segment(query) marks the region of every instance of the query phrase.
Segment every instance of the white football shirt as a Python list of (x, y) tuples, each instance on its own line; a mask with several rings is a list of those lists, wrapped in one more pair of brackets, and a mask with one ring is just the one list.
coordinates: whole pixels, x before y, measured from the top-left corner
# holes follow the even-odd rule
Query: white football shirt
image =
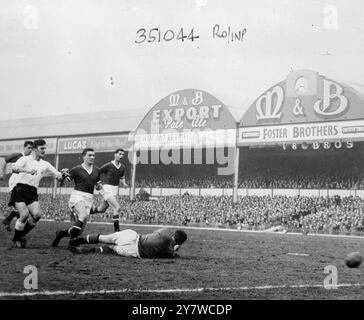
[[(17, 181), (19, 174), (13, 173), (10, 177), (8, 182), (9, 186), (9, 191), (10, 193), (15, 186), (16, 186), (17, 182)], [(15, 163), (11, 163), (12, 167), (10, 168), (13, 169), (15, 165)], [(24, 154), (25, 153), (21, 152), (23, 155), (24, 157)]]
[(28, 170), (35, 170), (38, 172), (33, 175), (28, 173), (22, 172), (18, 174), (17, 183), (26, 184), (38, 188), (41, 179), (45, 176), (50, 173), (55, 177), (61, 177), (61, 173), (56, 170), (50, 163), (42, 159), (36, 161), (33, 155), (28, 155), (30, 156), (25, 156), (21, 158), (15, 163), (14, 168), (22, 168)]

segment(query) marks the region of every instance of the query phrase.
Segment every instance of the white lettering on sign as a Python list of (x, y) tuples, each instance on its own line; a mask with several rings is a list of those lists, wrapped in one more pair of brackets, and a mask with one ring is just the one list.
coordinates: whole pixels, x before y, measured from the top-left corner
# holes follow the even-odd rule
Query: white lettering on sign
[(73, 141), (65, 141), (64, 144), (64, 150), (76, 150), (85, 149), (87, 146), (87, 141), (85, 140), (75, 140)]
[(328, 122), (305, 124), (273, 125), (271, 125), (256, 127), (239, 128), (238, 143), (240, 145), (251, 145), (264, 143), (264, 144), (287, 143), (299, 142), (312, 143), (316, 141), (354, 141), (352, 140), (361, 141), (364, 139), (364, 132), (352, 131), (348, 132), (344, 132), (343, 128), (353, 128), (360, 127), (364, 122), (364, 120), (355, 120), (351, 121), (346, 121)]
[(263, 130), (263, 139), (275, 139), (279, 138), (286, 139), (287, 137), (287, 130), (288, 129), (284, 128), (271, 129), (268, 128)]
[(192, 104), (196, 106), (197, 105), (199, 105), (203, 103), (203, 96), (201, 91), (197, 91), (195, 92), (195, 96), (192, 100)]
[(222, 105), (216, 105), (208, 106), (203, 105), (199, 106), (192, 106), (185, 108), (174, 108), (159, 110), (154, 110), (152, 113), (152, 123), (156, 123), (160, 120), (166, 129), (182, 129), (184, 124), (184, 120), (190, 121), (193, 128), (206, 128), (208, 119), (212, 119), (216, 120), (220, 118), (221, 108), (222, 110)]
[[(314, 105), (314, 110), (317, 115), (321, 117), (339, 117), (347, 111), (348, 107), (348, 100), (343, 94), (343, 88), (338, 84), (332, 81), (324, 79), (323, 82), (324, 86), (323, 99), (319, 99)], [(339, 105), (333, 110), (331, 110), (332, 105), (330, 101), (339, 99)], [(334, 92), (332, 92), (334, 88)]]
[(180, 96), (178, 95), (180, 94), (172, 94), (169, 99), (170, 103), (169, 106), (174, 107), (178, 106)]
[(308, 137), (313, 138), (311, 137), (331, 136), (335, 136), (339, 133), (337, 125), (318, 125), (316, 126), (298, 127), (293, 127), (293, 138), (301, 138)]
[[(190, 102), (193, 106), (197, 106), (202, 104), (204, 100), (203, 97), (203, 92), (201, 91), (196, 91)], [(172, 107), (176, 107), (179, 105), (180, 99), (180, 94), (171, 94), (169, 97), (169, 106)], [(184, 105), (184, 106), (188, 105), (187, 97), (185, 95), (182, 100), (182, 105)]]
[[(324, 148), (325, 150), (340, 149), (345, 147), (345, 148), (349, 149), (353, 148), (354, 144), (353, 142), (349, 141), (345, 142), (345, 143), (341, 141), (335, 141), (334, 143), (326, 142), (321, 143), (315, 142), (311, 144), (311, 149), (316, 150), (320, 149), (320, 147)], [(304, 142), (300, 145), (302, 150), (308, 150), (310, 146), (310, 144)], [(298, 150), (297, 144), (293, 143), (292, 145), (291, 143), (291, 149), (294, 150)], [(289, 145), (285, 144), (282, 145), (283, 150), (287, 150)]]
[[(259, 98), (256, 103), (256, 108), (257, 112), (256, 116), (258, 121), (260, 120), (273, 119), (280, 119), (282, 115), (281, 109), (283, 103), (284, 93), (283, 89), (279, 86), (275, 86), (271, 91), (268, 91)], [(265, 107), (263, 111), (263, 103)], [(275, 102), (274, 100), (275, 97)]]

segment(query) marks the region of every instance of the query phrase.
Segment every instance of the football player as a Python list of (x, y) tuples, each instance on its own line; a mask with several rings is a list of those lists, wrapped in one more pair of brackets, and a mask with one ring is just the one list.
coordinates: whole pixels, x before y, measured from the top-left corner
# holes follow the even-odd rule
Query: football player
[[(103, 253), (113, 253), (123, 257), (146, 258), (174, 258), (178, 257), (177, 251), (179, 250), (181, 246), (187, 239), (186, 233), (182, 230), (173, 230), (169, 228), (162, 228), (148, 234), (138, 234), (135, 230), (128, 229), (107, 235), (93, 234), (80, 237), (70, 241), (70, 250), (74, 253), (92, 253), (96, 252)], [(89, 248), (81, 247), (80, 244), (99, 244), (97, 243), (105, 244), (105, 246)]]
[(19, 218), (16, 222), (13, 241), (13, 246), (17, 248), (26, 246), (26, 234), (35, 227), (41, 216), (41, 210), (38, 199), (38, 190), (40, 181), (42, 178), (50, 173), (58, 180), (62, 180), (65, 176), (63, 173), (59, 172), (48, 162), (44, 160), (45, 153), (47, 148), (45, 139), (34, 140), (32, 155), (22, 157), (14, 164), (13, 172), (19, 174), (16, 180), (17, 184), (14, 188), (13, 200), (16, 208), (19, 214)]
[(105, 164), (100, 168), (102, 188), (101, 193), (103, 200), (101, 204), (96, 208), (92, 208), (91, 214), (96, 213), (102, 213), (106, 211), (109, 206), (113, 209), (113, 218), (114, 230), (115, 232), (119, 231), (119, 218), (122, 214), (120, 205), (116, 199), (118, 192), (119, 184), (121, 181), (122, 187), (128, 187), (125, 181), (125, 167), (121, 162), (124, 156), (125, 151), (122, 149), (117, 149), (114, 153), (114, 160), (111, 161)]
[[(18, 174), (13, 172), (9, 179), (8, 184), (9, 182), (9, 189), (10, 197), (9, 202), (8, 204), (11, 209), (11, 211), (9, 215), (2, 221), (2, 223), (7, 231), (11, 232), (11, 228), (10, 226), (11, 222), (14, 218), (19, 217), (19, 215), (15, 207), (13, 190), (16, 184), (16, 180), (18, 176)], [(26, 140), (24, 143), (24, 148), (23, 152), (15, 153), (12, 154), (5, 158), (5, 164), (14, 163), (19, 159), (24, 156), (26, 156), (30, 155), (33, 149), (33, 141)]]
[(74, 189), (71, 194), (69, 201), (69, 207), (71, 214), (75, 216), (76, 220), (73, 226), (65, 230), (60, 230), (56, 232), (56, 236), (52, 243), (53, 248), (57, 246), (62, 238), (66, 237), (75, 238), (81, 234), (87, 222), (93, 205), (94, 191), (95, 187), (98, 190), (102, 189), (102, 185), (100, 179), (100, 169), (94, 165), (95, 153), (94, 149), (90, 148), (85, 148), (82, 153), (83, 163), (75, 167), (70, 170), (67, 179), (69, 180), (73, 180), (75, 184)]

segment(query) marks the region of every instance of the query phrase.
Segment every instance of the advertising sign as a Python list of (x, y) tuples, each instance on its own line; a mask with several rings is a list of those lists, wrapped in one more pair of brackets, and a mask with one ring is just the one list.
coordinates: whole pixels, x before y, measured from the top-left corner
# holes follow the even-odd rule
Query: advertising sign
[(143, 149), (147, 148), (156, 149), (164, 147), (169, 148), (192, 147), (234, 146), (236, 142), (236, 122), (230, 112), (225, 105), (210, 94), (201, 90), (191, 89), (187, 89), (173, 93), (163, 99), (150, 110), (138, 127), (135, 134), (135, 149)]
[(132, 136), (127, 134), (123, 135), (111, 136), (80, 137), (72, 138), (65, 138), (59, 139), (58, 153), (62, 154), (71, 153), (81, 153), (83, 149), (88, 148), (93, 148), (97, 152), (110, 152), (115, 150), (118, 148), (122, 148), (128, 150), (132, 144)]

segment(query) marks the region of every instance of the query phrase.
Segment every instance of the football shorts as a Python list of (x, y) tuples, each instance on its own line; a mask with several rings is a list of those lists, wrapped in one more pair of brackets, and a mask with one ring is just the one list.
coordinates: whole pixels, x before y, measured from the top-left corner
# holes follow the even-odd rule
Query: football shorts
[(83, 202), (88, 214), (89, 214), (91, 209), (93, 205), (93, 194), (88, 193), (76, 190), (73, 190), (70, 197), (69, 202), (69, 209), (73, 212), (74, 212), (74, 208), (77, 203), (82, 202)]
[(100, 189), (100, 193), (105, 201), (113, 197), (116, 197), (118, 193), (118, 186), (111, 185), (105, 184), (101, 190)]
[(129, 229), (128, 229), (117, 232), (116, 232), (110, 235), (110, 242), (116, 244), (108, 246), (115, 251), (118, 255), (126, 257), (131, 257), (140, 258), (139, 253), (138, 246), (139, 238), (139, 234), (133, 230)]
[(38, 201), (38, 197), (37, 188), (26, 184), (22, 184), (18, 183), (14, 188), (11, 194), (11, 198), (9, 202), (9, 206), (13, 206), (12, 203), (21, 202), (25, 203), (27, 206), (33, 203), (34, 202)]

